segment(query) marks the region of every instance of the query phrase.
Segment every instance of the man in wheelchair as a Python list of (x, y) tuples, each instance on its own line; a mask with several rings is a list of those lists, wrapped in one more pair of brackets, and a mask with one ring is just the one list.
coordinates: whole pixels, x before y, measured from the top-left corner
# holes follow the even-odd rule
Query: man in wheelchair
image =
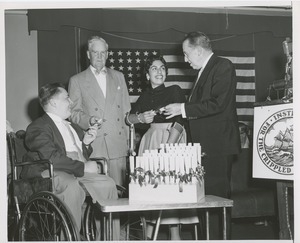
[[(81, 222), (82, 206), (86, 197), (85, 188), (94, 200), (99, 202), (106, 199), (118, 199), (116, 186), (113, 179), (105, 175), (98, 174), (98, 167), (95, 161), (89, 160), (89, 156), (92, 152), (91, 144), (96, 137), (98, 126), (96, 125), (90, 127), (88, 131), (84, 133), (79, 127), (66, 121), (70, 116), (72, 103), (64, 86), (58, 83), (44, 85), (39, 92), (39, 100), (45, 114), (34, 121), (28, 126), (26, 132), (25, 143), (29, 150), (25, 156), (27, 161), (45, 159), (49, 160), (53, 163), (54, 175), (54, 193), (69, 207), (70, 211), (74, 217), (78, 231), (81, 227)], [(48, 170), (42, 165), (31, 165), (24, 168), (21, 173), (22, 178), (43, 177), (48, 177)], [(120, 230), (119, 218), (114, 219), (113, 240), (119, 240)]]

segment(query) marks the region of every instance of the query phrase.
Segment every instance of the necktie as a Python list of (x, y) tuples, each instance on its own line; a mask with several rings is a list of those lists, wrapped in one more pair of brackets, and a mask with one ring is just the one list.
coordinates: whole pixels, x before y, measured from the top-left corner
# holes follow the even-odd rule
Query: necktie
[(99, 71), (100, 70), (95, 70), (95, 74), (98, 84), (100, 86), (100, 90), (101, 89), (105, 99), (106, 97), (106, 78), (107, 70), (104, 68)]
[(192, 89), (189, 97), (188, 99), (189, 103), (194, 92), (196, 86), (199, 80), (201, 75), (201, 70), (203, 69), (200, 69), (196, 79), (194, 85)]
[[(86, 162), (87, 161), (83, 155), (82, 151), (81, 150), (77, 144), (73, 133), (70, 127), (70, 126), (69, 122), (64, 120), (63, 123), (66, 127), (69, 133), (72, 140), (73, 144), (76, 149), (75, 153), (76, 151), (78, 158), (78, 160), (79, 160), (83, 162)], [(77, 159), (77, 158), (72, 157), (72, 152), (67, 154), (73, 159)]]
[(107, 70), (106, 69), (98, 70), (96, 68), (95, 73), (95, 75), (99, 75), (100, 73), (104, 75), (108, 74), (107, 73)]

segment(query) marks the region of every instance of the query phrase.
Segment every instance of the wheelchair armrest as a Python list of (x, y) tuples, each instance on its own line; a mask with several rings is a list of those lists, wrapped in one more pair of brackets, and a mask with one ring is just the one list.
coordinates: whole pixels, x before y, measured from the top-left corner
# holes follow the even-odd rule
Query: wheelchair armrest
[(108, 173), (108, 171), (107, 158), (103, 157), (97, 157), (95, 158), (90, 158), (90, 160), (95, 161), (98, 165), (98, 172), (99, 174), (103, 174), (107, 175)]
[(19, 166), (23, 166), (37, 164), (46, 163), (52, 165), (52, 162), (49, 160), (37, 160), (33, 161), (29, 161), (19, 162), (13, 166), (17, 166), (15, 167)]
[(14, 171), (14, 175), (17, 180), (18, 176), (17, 169), (19, 167), (29, 166), (30, 165), (47, 164), (48, 166), (47, 165), (49, 172), (49, 178), (52, 178), (53, 176), (53, 163), (49, 160), (35, 160), (33, 161), (27, 161), (15, 163), (13, 166)]

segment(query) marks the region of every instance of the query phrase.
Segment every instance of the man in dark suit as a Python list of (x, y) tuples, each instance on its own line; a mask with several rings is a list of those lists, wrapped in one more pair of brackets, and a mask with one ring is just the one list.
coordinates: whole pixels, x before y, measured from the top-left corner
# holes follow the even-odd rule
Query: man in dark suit
[(105, 156), (108, 160), (108, 174), (115, 180), (116, 184), (126, 186), (126, 157), (128, 154), (129, 127), (125, 124), (125, 114), (130, 111), (130, 105), (129, 96), (124, 76), (121, 72), (105, 67), (105, 64), (109, 54), (108, 49), (108, 45), (104, 39), (97, 36), (92, 36), (88, 41), (88, 45), (87, 56), (90, 62), (90, 66), (85, 70), (71, 77), (69, 83), (69, 91), (70, 97), (74, 103), (70, 120), (77, 124), (85, 131), (90, 125), (97, 121), (102, 123), (101, 129), (98, 130), (97, 136), (92, 145), (93, 149), (92, 157)]
[[(67, 92), (62, 85), (55, 83), (53, 84), (47, 84), (40, 89), (39, 96), (40, 103), (46, 114), (31, 123), (26, 130), (25, 142), (29, 150), (27, 155), (27, 159), (45, 159), (49, 160), (53, 163), (54, 173), (54, 192), (60, 199), (66, 203), (75, 219), (76, 225), (79, 231), (81, 224), (81, 213), (86, 194), (82, 186), (82, 183), (93, 199), (99, 202), (106, 199), (118, 199), (115, 183), (110, 177), (98, 174), (98, 168), (96, 162), (89, 160), (89, 156), (92, 152), (91, 144), (94, 140), (98, 129), (97, 125), (91, 126), (85, 133), (77, 126), (65, 121), (70, 117), (72, 103)], [(31, 166), (21, 173), (23, 178), (39, 176), (48, 177), (48, 172), (43, 166)], [(119, 240), (119, 222), (117, 218), (114, 223), (114, 239)]]
[(235, 93), (236, 87), (236, 79), (234, 65), (227, 59), (216, 56), (212, 50), (209, 38), (204, 34), (200, 32), (192, 32), (187, 35), (184, 40), (182, 45), (184, 54), (185, 62), (188, 62), (193, 69), (199, 70), (199, 71), (187, 103), (181, 104), (171, 104), (165, 107), (165, 113), (170, 118), (176, 115), (181, 115), (189, 120), (191, 138), (191, 142), (201, 144), (202, 149), (207, 155), (203, 160), (203, 164), (205, 171), (205, 193), (228, 198), (230, 197), (230, 187), (231, 165), (236, 154), (240, 153), (240, 137), (236, 109), (236, 97)]

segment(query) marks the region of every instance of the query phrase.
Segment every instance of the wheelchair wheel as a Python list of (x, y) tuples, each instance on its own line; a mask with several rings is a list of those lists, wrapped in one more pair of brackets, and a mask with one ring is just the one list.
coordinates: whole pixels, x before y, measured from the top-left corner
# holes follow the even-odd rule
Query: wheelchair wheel
[(79, 240), (79, 233), (76, 229), (74, 225), (74, 221), (72, 216), (69, 211), (60, 200), (56, 196), (51, 193), (47, 192), (42, 192), (35, 194), (33, 198), (27, 203), (23, 211), (19, 224), (18, 232), (20, 241), (75, 241)]
[(124, 216), (126, 217), (121, 217), (121, 237), (120, 235), (121, 240), (127, 240), (125, 241), (132, 240), (147, 240), (146, 237), (146, 223), (145, 218), (144, 216), (139, 214), (140, 213), (129, 212), (131, 213), (125, 213)]
[(86, 240), (90, 241), (94, 241), (96, 240), (96, 236), (97, 230), (95, 217), (94, 206), (92, 202), (88, 202), (85, 210), (84, 217), (83, 226), (84, 234), (86, 238)]

